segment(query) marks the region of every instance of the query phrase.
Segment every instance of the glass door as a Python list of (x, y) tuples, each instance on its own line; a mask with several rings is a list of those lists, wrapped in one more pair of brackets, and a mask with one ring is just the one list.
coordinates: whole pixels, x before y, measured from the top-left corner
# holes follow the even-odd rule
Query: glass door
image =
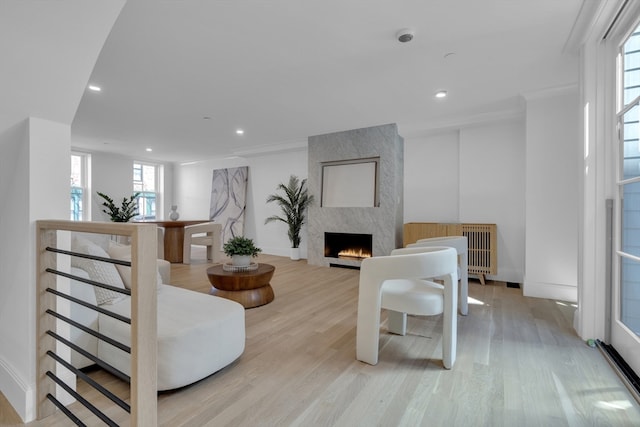
[(615, 274), (613, 284), (611, 331), (611, 344), (636, 373), (640, 373), (640, 27), (637, 27), (622, 43), (619, 51), (617, 65), (618, 72), (617, 97), (618, 110), (617, 115), (619, 137), (617, 175), (617, 202), (616, 229)]

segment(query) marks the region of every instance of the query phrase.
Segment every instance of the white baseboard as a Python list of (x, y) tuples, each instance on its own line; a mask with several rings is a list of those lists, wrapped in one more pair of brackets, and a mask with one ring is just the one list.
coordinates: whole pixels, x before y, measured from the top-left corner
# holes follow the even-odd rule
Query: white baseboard
[[(291, 248), (262, 247), (262, 253), (272, 255), (278, 256), (287, 257), (287, 258), (291, 256)], [(302, 251), (301, 249), (300, 254), (301, 259), (307, 259), (307, 252), (306, 250)]]
[[(36, 419), (36, 392), (35, 387), (31, 387), (25, 384), (16, 373), (10, 364), (0, 358), (0, 379), (1, 391), (12, 406), (25, 423), (32, 421)], [(76, 377), (73, 373), (61, 367), (60, 371), (58, 374), (61, 379), (75, 390)], [(68, 405), (76, 400), (59, 386), (56, 386), (56, 395), (58, 399), (63, 405)]]
[(0, 358), (0, 383), (2, 387), (1, 391), (25, 423), (34, 420), (36, 416), (35, 405), (35, 389), (27, 385), (7, 362)]
[(527, 297), (533, 297), (573, 302), (577, 302), (577, 286), (558, 284), (535, 282), (528, 281), (525, 279), (523, 290), (523, 295)]

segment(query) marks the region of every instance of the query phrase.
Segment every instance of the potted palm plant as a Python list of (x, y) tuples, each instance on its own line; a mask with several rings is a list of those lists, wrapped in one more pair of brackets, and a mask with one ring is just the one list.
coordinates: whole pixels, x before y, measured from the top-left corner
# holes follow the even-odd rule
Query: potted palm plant
[(232, 259), (232, 264), (239, 267), (249, 266), (252, 257), (256, 257), (261, 250), (260, 248), (256, 247), (252, 239), (246, 238), (242, 236), (237, 236), (228, 240), (223, 246), (224, 253)]
[(276, 202), (282, 211), (282, 216), (274, 215), (266, 218), (265, 224), (275, 221), (285, 222), (288, 227), (288, 235), (291, 245), (291, 260), (300, 260), (299, 247), (301, 241), (300, 232), (305, 219), (306, 208), (313, 202), (313, 195), (308, 194), (308, 190), (306, 186), (306, 179), (299, 180), (297, 176), (291, 175), (287, 185), (281, 183), (276, 187), (279, 192), (268, 196), (266, 201), (267, 203)]
[(138, 191), (129, 198), (124, 198), (120, 207), (117, 206), (111, 197), (101, 192), (96, 192), (100, 197), (105, 200), (101, 205), (107, 209), (103, 209), (103, 212), (110, 216), (111, 222), (127, 222), (132, 218), (138, 214), (137, 198), (141, 195)]

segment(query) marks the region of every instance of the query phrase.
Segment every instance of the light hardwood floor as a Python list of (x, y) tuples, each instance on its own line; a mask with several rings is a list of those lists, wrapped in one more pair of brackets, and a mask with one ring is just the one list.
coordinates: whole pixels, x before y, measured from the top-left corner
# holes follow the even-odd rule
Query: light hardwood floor
[[(358, 270), (318, 267), (280, 257), (261, 255), (258, 260), (276, 265), (276, 271), (272, 283), (276, 297), (273, 303), (246, 311), (246, 350), (239, 360), (216, 374), (184, 389), (159, 395), (159, 423), (165, 426), (640, 426), (640, 408), (597, 349), (589, 348), (572, 330), (573, 306), (563, 302), (523, 297), (520, 289), (509, 288), (500, 282), (490, 282), (485, 286), (471, 280), (469, 316), (459, 316), (458, 337), (458, 357), (453, 370), (444, 370), (441, 361), (441, 317), (409, 317), (409, 335), (402, 337), (386, 333), (386, 315), (381, 330), (379, 365), (371, 366), (355, 360), (355, 339)], [(172, 265), (172, 283), (201, 292), (209, 292), (209, 285), (205, 272), (210, 264)], [(128, 424), (124, 413), (90, 392), (91, 399), (122, 425)], [(0, 394), (0, 426), (20, 425), (19, 420)], [(126, 397), (129, 390), (120, 382), (101, 371), (93, 374), (119, 395)], [(60, 413), (29, 426), (62, 426), (70, 424)], [(78, 413), (90, 425), (100, 425), (81, 408)]]

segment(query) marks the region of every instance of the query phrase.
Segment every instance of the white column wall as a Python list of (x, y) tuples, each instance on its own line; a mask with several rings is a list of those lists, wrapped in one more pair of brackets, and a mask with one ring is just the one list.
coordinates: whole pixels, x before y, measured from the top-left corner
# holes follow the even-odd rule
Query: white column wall
[(578, 308), (574, 324), (579, 335), (583, 338), (597, 338), (609, 343), (609, 323), (611, 319), (607, 317), (606, 284), (608, 280), (605, 260), (612, 255), (607, 252), (606, 207), (606, 199), (613, 199), (615, 195), (615, 157), (611, 142), (615, 137), (615, 119), (612, 114), (615, 103), (614, 71), (610, 61), (612, 56), (607, 50), (611, 48), (600, 42), (600, 38), (596, 34), (583, 48), (581, 52), (582, 65), (580, 111), (582, 115), (581, 128), (582, 146), (579, 151), (580, 167), (579, 173), (581, 194), (580, 207), (579, 275)]
[(0, 134), (0, 197), (5, 203), (0, 204), (0, 289), (0, 336), (2, 340), (0, 347), (0, 389), (19, 414), (27, 414), (29, 407), (33, 405), (33, 380), (35, 376), (32, 361), (35, 353), (34, 318), (34, 291), (29, 284), (30, 272), (34, 267), (30, 262), (29, 243), (30, 218), (29, 211), (29, 143), (28, 120), (7, 124)]
[(1, 176), (3, 184), (1, 190), (2, 200), (12, 202), (3, 204), (0, 222), (0, 233), (3, 237), (0, 242), (0, 291), (2, 298), (0, 305), (0, 335), (4, 338), (0, 347), (0, 378), (3, 392), (24, 419), (34, 419), (35, 369), (35, 306), (36, 259), (35, 248), (35, 219), (67, 219), (69, 215), (70, 137), (70, 126), (35, 118), (30, 118), (3, 133), (0, 139)]
[(527, 99), (526, 204), (526, 263), (524, 295), (577, 302), (578, 250), (579, 154), (581, 150), (578, 92), (576, 87), (564, 90), (538, 94)]

